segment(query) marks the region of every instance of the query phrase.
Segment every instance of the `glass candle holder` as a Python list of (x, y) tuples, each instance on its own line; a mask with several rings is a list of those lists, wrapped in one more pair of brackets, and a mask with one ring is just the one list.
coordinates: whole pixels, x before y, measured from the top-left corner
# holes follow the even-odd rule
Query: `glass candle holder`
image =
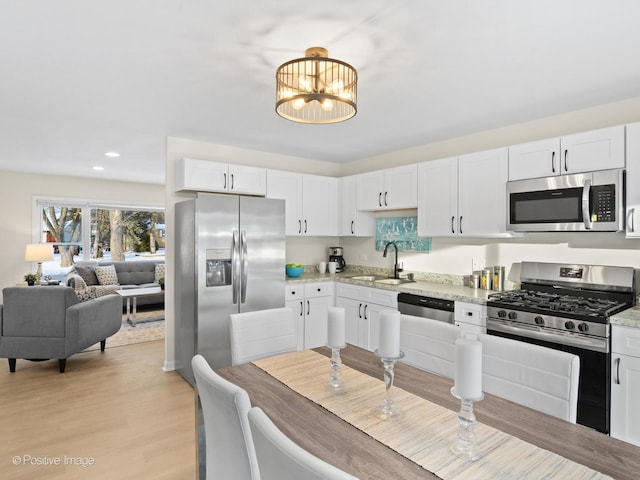
[(374, 410), (374, 414), (378, 419), (395, 421), (399, 419), (402, 414), (397, 408), (392, 398), (391, 391), (394, 381), (394, 369), (396, 362), (404, 357), (404, 353), (401, 350), (398, 357), (388, 357), (380, 355), (379, 350), (375, 350), (375, 354), (380, 358), (384, 368), (385, 398), (382, 406), (378, 407)]
[(474, 427), (476, 422), (476, 418), (473, 412), (473, 403), (481, 400), (485, 397), (482, 393), (478, 398), (468, 399), (464, 399), (457, 395), (455, 391), (455, 387), (451, 387), (451, 392), (453, 396), (461, 401), (461, 409), (457, 416), (459, 427), (457, 435), (451, 446), (451, 451), (458, 457), (473, 462), (482, 457), (483, 453), (475, 446), (475, 438)]
[(346, 344), (341, 347), (336, 347), (330, 346), (332, 354), (330, 361), (331, 368), (329, 381), (325, 384), (325, 388), (332, 391), (337, 392), (343, 391), (345, 387), (344, 383), (341, 379), (341, 364), (340, 350), (346, 346)]

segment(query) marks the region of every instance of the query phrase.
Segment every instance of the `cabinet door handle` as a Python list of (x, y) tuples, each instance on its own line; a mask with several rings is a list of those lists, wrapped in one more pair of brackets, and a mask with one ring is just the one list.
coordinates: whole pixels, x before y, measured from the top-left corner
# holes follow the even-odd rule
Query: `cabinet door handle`
[(300, 316), (303, 316), (304, 312), (304, 308), (303, 301), (300, 301)]
[(628, 219), (627, 221), (629, 226), (628, 231), (631, 233), (635, 233), (635, 208), (630, 208), (632, 209), (629, 209)]
[(459, 233), (462, 234), (463, 232), (462, 224), (463, 216), (460, 216), (459, 223)]
[(564, 169), (566, 173), (568, 170), (567, 155), (568, 157), (568, 149), (565, 149), (564, 152)]
[(234, 174), (231, 174), (231, 184), (230, 189), (233, 190), (234, 188)]
[(299, 234), (302, 233), (302, 223), (300, 219), (298, 220), (299, 224), (298, 234), (299, 232)]
[(556, 152), (554, 150), (552, 153), (551, 161), (552, 169), (552, 173), (555, 173), (555, 156)]
[(362, 303), (360, 303), (359, 306), (359, 314), (358, 312), (359, 318), (362, 318), (362, 313), (361, 311), (362, 307)]
[(305, 227), (304, 230), (305, 235), (307, 232), (307, 221), (305, 218), (304, 223)]
[(455, 216), (452, 216), (451, 219), (451, 230), (454, 235), (455, 232), (454, 226)]
[(621, 358), (619, 357), (615, 359), (616, 369), (616, 376), (615, 381), (614, 379), (615, 384), (620, 384), (620, 366)]
[(388, 206), (387, 198), (388, 196), (388, 192), (385, 192), (384, 199), (384, 205), (387, 206)]
[(310, 311), (310, 301), (307, 300), (307, 315), (309, 315)]
[(354, 234), (354, 221), (351, 221), (351, 234)]
[(225, 189), (226, 191), (227, 185), (227, 174), (225, 173), (223, 174), (224, 182), (223, 189)]
[(365, 305), (364, 308), (364, 319), (367, 320), (368, 320), (367, 315), (367, 311), (368, 305)]
[(381, 208), (382, 204), (382, 192), (379, 192), (379, 205)]

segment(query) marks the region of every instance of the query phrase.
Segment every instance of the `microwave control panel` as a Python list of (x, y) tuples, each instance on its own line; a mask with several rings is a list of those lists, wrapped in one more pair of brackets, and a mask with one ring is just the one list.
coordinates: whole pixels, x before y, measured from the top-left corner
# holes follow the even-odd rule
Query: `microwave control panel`
[(591, 190), (592, 196), (592, 203), (593, 207), (592, 214), (592, 222), (612, 222), (616, 221), (616, 210), (615, 185), (611, 184), (609, 185), (604, 185), (592, 186)]

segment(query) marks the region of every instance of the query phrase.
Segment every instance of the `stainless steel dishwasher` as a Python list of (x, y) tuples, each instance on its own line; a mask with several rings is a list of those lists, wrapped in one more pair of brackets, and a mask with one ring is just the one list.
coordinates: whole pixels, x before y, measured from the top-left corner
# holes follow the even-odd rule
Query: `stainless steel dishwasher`
[(398, 310), (404, 314), (427, 318), (452, 324), (454, 324), (454, 301), (405, 293), (399, 293), (398, 298)]

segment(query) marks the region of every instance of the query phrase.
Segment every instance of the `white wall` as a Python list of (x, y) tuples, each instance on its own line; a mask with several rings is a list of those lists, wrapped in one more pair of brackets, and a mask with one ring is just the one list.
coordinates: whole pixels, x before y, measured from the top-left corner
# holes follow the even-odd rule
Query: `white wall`
[[(2, 205), (0, 227), (1, 246), (0, 251), (0, 283), (2, 287), (11, 286), (22, 282), (25, 273), (32, 272), (34, 268), (31, 263), (24, 262), (25, 245), (32, 242), (32, 201), (34, 196), (39, 197), (44, 196), (86, 199), (108, 202), (128, 202), (154, 206), (162, 206), (164, 201), (164, 186), (126, 182), (106, 181), (82, 178), (44, 175), (38, 175), (10, 172), (0, 172), (0, 205)], [(2, 299), (0, 291), (0, 304)]]

